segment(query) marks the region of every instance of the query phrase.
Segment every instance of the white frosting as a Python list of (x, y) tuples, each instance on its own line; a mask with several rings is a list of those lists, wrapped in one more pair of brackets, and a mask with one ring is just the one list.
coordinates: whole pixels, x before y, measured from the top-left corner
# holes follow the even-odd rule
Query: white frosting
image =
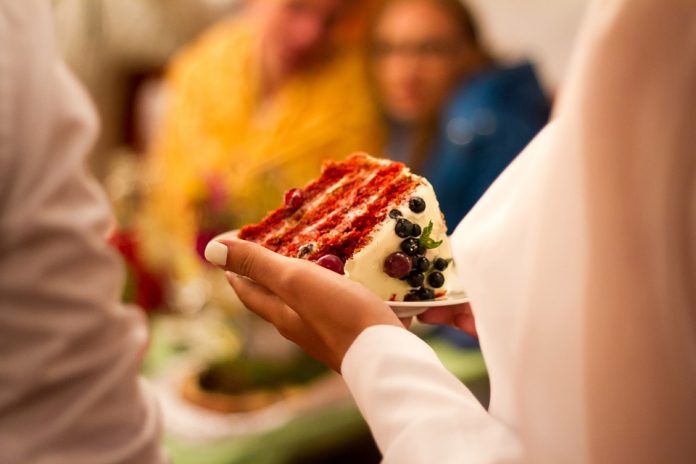
[[(383, 267), (384, 261), (390, 254), (400, 251), (400, 244), (404, 239), (396, 235), (395, 231), (396, 219), (387, 217), (384, 222), (375, 229), (369, 242), (351, 258), (347, 260), (345, 267), (345, 273), (351, 279), (364, 285), (386, 301), (394, 298), (397, 301), (402, 301), (411, 288), (406, 281), (391, 277), (384, 272)], [(438, 257), (451, 260), (452, 254), (448, 238), (446, 234), (446, 227), (432, 185), (425, 179), (405, 171), (405, 175), (413, 176), (421, 182), (403, 204), (396, 206), (401, 212), (404, 218), (418, 225), (424, 230), (431, 220), (434, 226), (430, 237), (436, 241), (442, 240), (442, 244), (438, 248), (426, 250), (426, 257), (432, 262)], [(452, 262), (444, 272), (445, 284), (440, 289), (433, 289), (436, 293), (451, 291), (454, 280), (454, 266)], [(420, 213), (411, 212), (407, 201), (414, 196), (420, 197), (425, 201), (426, 209)], [(425, 286), (428, 287), (427, 280)]]

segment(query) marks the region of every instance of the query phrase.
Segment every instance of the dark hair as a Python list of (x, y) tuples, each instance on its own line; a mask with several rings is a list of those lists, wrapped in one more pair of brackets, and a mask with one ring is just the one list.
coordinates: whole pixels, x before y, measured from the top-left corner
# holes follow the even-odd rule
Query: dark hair
[(479, 26), (470, 9), (462, 0), (430, 0), (431, 2), (436, 4), (449, 12), (451, 16), (456, 22), (459, 30), (467, 41), (478, 48), (482, 47), (479, 30)]
[(439, 7), (448, 12), (450, 17), (455, 21), (458, 30), (461, 34), (463, 39), (481, 51), (485, 55), (487, 55), (485, 48), (481, 40), (479, 28), (477, 21), (470, 9), (464, 2), (464, 0), (381, 0), (374, 9), (372, 13), (372, 20), (369, 29), (369, 36), (368, 41), (374, 39), (374, 34), (377, 23), (382, 16), (387, 7), (397, 2), (414, 1), (426, 1)]

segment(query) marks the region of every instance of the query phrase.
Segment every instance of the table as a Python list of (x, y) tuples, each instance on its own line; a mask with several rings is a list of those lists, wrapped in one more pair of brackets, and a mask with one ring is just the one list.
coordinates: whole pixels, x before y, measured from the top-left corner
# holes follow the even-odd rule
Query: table
[[(303, 414), (276, 428), (260, 433), (225, 439), (216, 442), (203, 444), (193, 443), (171, 434), (165, 434), (165, 446), (174, 464), (287, 464), (300, 455), (309, 452), (318, 452), (340, 446), (354, 440), (358, 440), (367, 434), (367, 426), (353, 402), (348, 400)], [(485, 366), (480, 351), (476, 349), (459, 349), (442, 339), (427, 339), (446, 367), (465, 383), (483, 403), (487, 405), (488, 384)], [(152, 372), (154, 370), (152, 358), (147, 369)], [(167, 354), (159, 353), (160, 361)], [(152, 347), (156, 351), (162, 348)]]

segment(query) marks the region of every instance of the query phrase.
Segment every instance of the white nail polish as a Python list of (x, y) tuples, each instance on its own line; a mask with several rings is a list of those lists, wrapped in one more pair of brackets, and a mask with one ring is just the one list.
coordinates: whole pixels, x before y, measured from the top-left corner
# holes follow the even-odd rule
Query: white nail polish
[(221, 267), (226, 265), (227, 261), (228, 247), (220, 242), (213, 240), (208, 243), (205, 250), (204, 255), (207, 261), (213, 264)]

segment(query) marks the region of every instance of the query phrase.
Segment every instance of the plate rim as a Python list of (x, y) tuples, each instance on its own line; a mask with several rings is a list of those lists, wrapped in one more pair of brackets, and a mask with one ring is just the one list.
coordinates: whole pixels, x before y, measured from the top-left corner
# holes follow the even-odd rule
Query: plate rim
[(470, 302), (468, 296), (463, 292), (457, 292), (457, 297), (447, 297), (443, 299), (416, 301), (385, 301), (391, 308), (417, 308), (426, 307), (424, 308), (447, 306)]

